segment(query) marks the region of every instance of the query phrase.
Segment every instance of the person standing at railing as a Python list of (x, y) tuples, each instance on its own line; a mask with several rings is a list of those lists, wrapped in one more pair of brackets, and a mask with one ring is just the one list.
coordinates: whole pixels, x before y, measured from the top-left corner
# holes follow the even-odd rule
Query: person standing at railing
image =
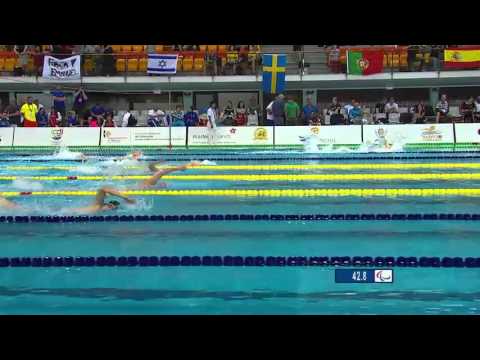
[(312, 100), (311, 96), (306, 97), (307, 104), (303, 107), (302, 112), (302, 116), (303, 124), (301, 125), (307, 125), (309, 124), (311, 119), (312, 119), (313, 114), (318, 113), (319, 113), (319, 110), (317, 106), (312, 104)]
[(23, 126), (26, 127), (37, 127), (36, 114), (38, 110), (37, 106), (33, 103), (33, 100), (31, 96), (28, 96), (27, 99), (26, 103), (21, 106), (20, 113), (22, 114), (23, 118)]
[(447, 101), (447, 97), (444, 93), (443, 95), (442, 93), (440, 101), (437, 103), (436, 108), (436, 123), (439, 123), (441, 119), (443, 120), (447, 119), (449, 111), (449, 105)]
[(395, 101), (393, 97), (390, 97), (389, 101), (385, 104), (385, 107), (384, 107), (387, 118), (387, 121), (390, 121), (390, 114), (398, 114), (399, 112), (399, 108), (397, 103), (395, 103)]
[(273, 119), (275, 126), (282, 126), (286, 125), (285, 120), (285, 100), (284, 102), (285, 97), (283, 94), (279, 94), (274, 101), (273, 100), (272, 107)]
[(174, 127), (184, 127), (185, 125), (184, 116), (184, 112), (182, 106), (178, 105), (177, 105), (175, 111), (171, 113), (172, 125)]
[[(65, 106), (66, 99), (65, 94), (62, 90), (60, 86), (56, 86), (56, 88), (50, 93), (53, 97), (53, 106), (56, 112), (58, 112), (61, 114), (61, 118), (65, 119), (66, 117), (66, 104)], [(65, 123), (60, 123), (60, 127), (64, 127)]]
[(44, 107), (41, 108), (40, 107), (36, 115), (36, 116), (38, 127), (47, 127), (48, 125), (48, 115)]
[(474, 112), (474, 121), (476, 122), (480, 121), (480, 96), (478, 96), (475, 101), (474, 103), (475, 107)]
[(4, 110), (4, 114), (8, 119), (12, 127), (16, 127), (21, 125), (21, 116), (20, 109), (18, 105), (14, 103), (10, 103), (10, 104), (6, 106)]
[(235, 110), (234, 110), (232, 101), (228, 100), (227, 105), (224, 109), (221, 116), (222, 120), (222, 125), (227, 126), (233, 126), (234, 122)]
[(300, 110), (299, 106), (290, 95), (285, 105), (285, 111), (286, 125), (289, 126), (296, 126), (300, 115)]
[(52, 107), (48, 117), (48, 126), (51, 127), (63, 127), (62, 121), (62, 117), (61, 113), (57, 111), (54, 107)]
[(461, 104), (460, 109), (460, 113), (463, 117), (464, 122), (470, 122), (470, 123), (474, 122), (474, 115), (475, 107), (474, 100), (473, 96), (469, 96), (469, 98)]
[(96, 103), (92, 108), (90, 111), (90, 116), (97, 121), (98, 124), (102, 124), (105, 116), (105, 109), (98, 103)]
[(113, 76), (114, 76), (116, 71), (115, 70), (115, 59), (113, 55), (113, 49), (111, 45), (105, 45), (103, 52), (103, 74), (100, 75)]
[(194, 111), (194, 107), (192, 105), (190, 108), (190, 111), (185, 114), (184, 117), (184, 121), (186, 126), (189, 127), (194, 127), (198, 125), (199, 121), (199, 117), (197, 113), (197, 112)]
[(207, 121), (208, 140), (208, 144), (211, 145), (216, 143), (216, 132), (217, 124), (216, 126), (217, 115), (216, 104), (213, 100), (210, 104), (210, 106), (207, 111), (208, 123)]
[(246, 107), (244, 102), (243, 101), (239, 101), (236, 110), (236, 112), (234, 124), (236, 126), (244, 126), (246, 125), (248, 120), (247, 117)]
[(359, 102), (355, 100), (354, 99), (352, 105), (353, 105), (348, 114), (350, 121), (351, 124), (361, 124), (363, 120), (363, 111), (360, 106)]
[(421, 100), (419, 104), (417, 104), (414, 108), (414, 116), (415, 120), (414, 122), (418, 124), (422, 124), (425, 123), (426, 110), (426, 106), (423, 100)]
[(87, 103), (88, 97), (82, 87), (79, 87), (77, 91), (74, 92), (73, 97), (74, 95), (73, 109), (81, 120), (82, 127), (85, 119), (86, 118), (88, 118), (88, 114), (85, 114), (87, 107)]
[(336, 125), (345, 124), (345, 119), (341, 112), (342, 107), (340, 103), (337, 98), (338, 97), (333, 97), (332, 99), (332, 103), (330, 104), (328, 108), (327, 113), (330, 117), (330, 125)]

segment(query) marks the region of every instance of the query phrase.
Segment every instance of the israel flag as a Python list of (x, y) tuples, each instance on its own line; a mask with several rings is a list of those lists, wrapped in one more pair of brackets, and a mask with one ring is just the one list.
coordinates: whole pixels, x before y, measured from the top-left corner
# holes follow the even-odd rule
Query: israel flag
[(177, 69), (177, 65), (178, 55), (158, 54), (148, 54), (148, 63), (147, 74), (175, 74)]

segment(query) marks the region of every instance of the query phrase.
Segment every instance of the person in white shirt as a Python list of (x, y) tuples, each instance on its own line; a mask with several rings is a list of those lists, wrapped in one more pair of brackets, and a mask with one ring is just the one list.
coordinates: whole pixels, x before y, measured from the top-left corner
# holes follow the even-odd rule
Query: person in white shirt
[(480, 121), (480, 96), (478, 96), (474, 102), (475, 107), (474, 108), (474, 121), (476, 122)]
[(128, 125), (128, 121), (131, 115), (131, 113), (129, 109), (123, 116), (121, 124), (121, 127), (127, 127)]
[(266, 107), (267, 119), (267, 126), (273, 126), (274, 124), (274, 117), (272, 109), (274, 101), (271, 101), (269, 105)]
[(210, 106), (207, 111), (208, 123), (207, 121), (208, 135), (208, 143), (209, 145), (217, 143), (216, 142), (216, 126), (217, 128), (216, 122), (217, 118), (216, 103), (212, 101), (210, 104)]
[(350, 117), (350, 112), (354, 107), (354, 105), (356, 101), (355, 99), (352, 99), (350, 104), (346, 104), (344, 107), (345, 113), (347, 116), (347, 120), (348, 118), (347, 124), (349, 123)]
[(395, 101), (393, 97), (391, 97), (387, 103), (385, 105), (385, 111), (387, 118), (388, 121), (390, 117), (390, 114), (398, 114), (399, 112), (399, 108), (397, 103), (395, 103)]

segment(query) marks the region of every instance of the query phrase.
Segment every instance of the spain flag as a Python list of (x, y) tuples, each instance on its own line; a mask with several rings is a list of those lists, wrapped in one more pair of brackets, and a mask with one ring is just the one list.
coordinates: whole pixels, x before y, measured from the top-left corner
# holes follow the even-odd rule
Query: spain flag
[(444, 51), (444, 69), (471, 69), (480, 68), (480, 48), (476, 49), (449, 49)]

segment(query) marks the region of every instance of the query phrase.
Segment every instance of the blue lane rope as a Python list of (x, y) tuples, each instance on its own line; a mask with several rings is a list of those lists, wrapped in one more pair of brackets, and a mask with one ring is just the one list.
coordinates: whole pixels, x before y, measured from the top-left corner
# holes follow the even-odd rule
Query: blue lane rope
[(374, 214), (362, 213), (360, 214), (227, 214), (181, 215), (129, 215), (61, 216), (0, 216), (0, 223), (76, 223), (99, 222), (186, 222), (223, 221), (480, 221), (480, 214), (460, 213), (410, 213)]
[(314, 256), (309, 257), (301, 256), (182, 256), (108, 256), (50, 257), (0, 257), (0, 267), (41, 267), (45, 268), (52, 267), (154, 267), (188, 267), (195, 266), (218, 267), (300, 267), (352, 267), (352, 266), (389, 268), (393, 267), (414, 268), (418, 267), (425, 268), (480, 268), (480, 258), (468, 257), (407, 257), (401, 256), (395, 257), (343, 256), (334, 256), (330, 257)]

